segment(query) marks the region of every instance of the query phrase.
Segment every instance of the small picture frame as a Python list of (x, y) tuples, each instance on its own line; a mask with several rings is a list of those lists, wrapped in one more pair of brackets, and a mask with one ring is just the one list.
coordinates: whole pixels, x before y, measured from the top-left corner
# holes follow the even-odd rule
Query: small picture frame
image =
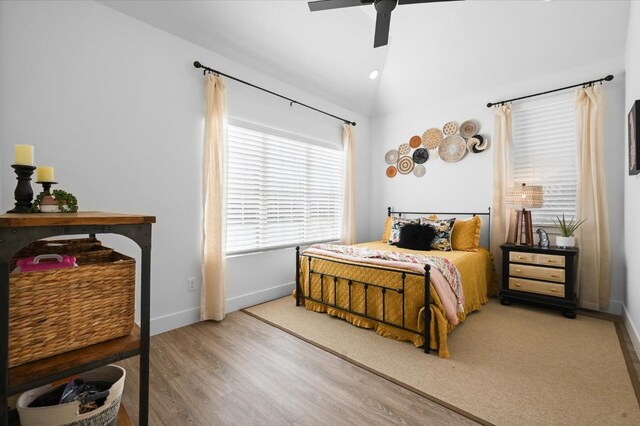
[(637, 117), (640, 112), (640, 100), (636, 100), (628, 115), (628, 126), (629, 148), (629, 175), (635, 175), (640, 173), (640, 152), (637, 145), (640, 140), (640, 129), (638, 126)]

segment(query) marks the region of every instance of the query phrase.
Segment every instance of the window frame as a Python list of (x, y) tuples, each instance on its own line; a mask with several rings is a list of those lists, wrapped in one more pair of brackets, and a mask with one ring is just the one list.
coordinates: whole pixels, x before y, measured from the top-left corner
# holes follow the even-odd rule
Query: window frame
[[(344, 193), (344, 176), (343, 169), (345, 166), (344, 154), (341, 141), (333, 143), (323, 140), (251, 122), (233, 117), (228, 117), (228, 127), (235, 127), (244, 130), (262, 133), (268, 136), (289, 140), (295, 143), (310, 145), (323, 149), (329, 149), (339, 153), (338, 165), (337, 166), (339, 175), (337, 181), (340, 188), (340, 193), (338, 196), (338, 208), (336, 218), (337, 225), (341, 228)], [(313, 244), (322, 243), (335, 242), (340, 241), (341, 229), (339, 229), (336, 237), (332, 236), (328, 238), (314, 239), (307, 241), (300, 241), (276, 245), (268, 245), (243, 249), (235, 249), (229, 250), (228, 238), (229, 190), (229, 179), (230, 163), (229, 158), (230, 138), (227, 131), (227, 143), (225, 146), (225, 209), (224, 213), (226, 222), (225, 231), (223, 238), (225, 238), (225, 257), (231, 257), (279, 250), (301, 246), (309, 246)], [(310, 169), (305, 169), (306, 174)], [(308, 216), (303, 219), (308, 221)]]
[[(561, 132), (567, 132), (567, 136), (563, 137), (563, 144), (562, 148), (571, 151), (562, 158), (569, 158), (575, 168), (568, 172), (573, 178), (571, 185), (575, 186), (575, 192), (573, 198), (565, 198), (566, 201), (573, 201), (573, 207), (569, 210), (564, 211), (567, 218), (575, 217), (577, 207), (578, 171), (577, 157), (578, 153), (577, 114), (575, 103), (575, 92), (571, 92), (546, 96), (541, 99), (519, 101), (517, 105), (512, 107), (511, 139), (511, 156), (510, 175), (514, 186), (518, 186), (523, 182), (529, 185), (542, 185), (543, 189), (544, 207), (550, 199), (549, 194), (549, 180), (554, 180), (548, 172), (540, 173), (541, 167), (536, 168), (535, 161), (529, 159), (529, 167), (534, 170), (530, 173), (536, 176), (536, 169), (542, 177), (524, 180), (522, 174), (518, 175), (516, 171), (516, 155), (523, 155), (517, 152), (519, 139), (517, 133), (518, 108), (538, 109), (537, 114), (542, 112), (546, 105), (550, 107), (562, 103), (567, 106), (571, 105), (571, 123), (562, 127)], [(538, 216), (545, 213), (539, 209), (531, 209), (533, 226), (544, 228), (556, 228), (553, 219), (554, 213), (547, 212), (541, 220)], [(529, 156), (539, 155), (541, 151), (550, 148), (558, 148), (551, 144), (555, 143), (549, 140), (543, 148), (536, 148)], [(532, 143), (530, 138), (523, 150), (532, 150)], [(530, 132), (537, 129), (530, 124), (524, 130)], [(543, 122), (547, 121), (542, 114), (534, 119)], [(557, 195), (551, 200), (561, 203), (563, 199)], [(568, 185), (569, 179), (561, 181), (563, 185)], [(568, 145), (569, 139), (573, 144), (572, 148)], [(563, 113), (569, 114), (568, 108)], [(549, 137), (549, 132), (542, 137)], [(555, 210), (563, 210), (560, 206)], [(531, 117), (525, 120), (531, 121)], [(538, 124), (538, 128), (544, 125)]]

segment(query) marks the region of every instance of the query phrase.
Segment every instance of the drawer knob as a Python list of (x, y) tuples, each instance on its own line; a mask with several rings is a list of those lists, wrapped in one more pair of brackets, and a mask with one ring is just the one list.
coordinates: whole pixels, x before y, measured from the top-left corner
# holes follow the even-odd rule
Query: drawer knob
[(559, 276), (556, 274), (551, 274), (550, 276), (554, 278), (558, 278)]
[(555, 288), (551, 288), (551, 292), (557, 292), (557, 289)]
[(521, 284), (520, 283), (516, 283), (515, 286), (517, 287), (521, 287)]
[(552, 259), (548, 259), (547, 262), (550, 263), (555, 263), (555, 260)]
[(524, 259), (524, 256), (518, 256), (518, 259)]
[(517, 272), (521, 272), (521, 269), (516, 268), (518, 269), (514, 270)]

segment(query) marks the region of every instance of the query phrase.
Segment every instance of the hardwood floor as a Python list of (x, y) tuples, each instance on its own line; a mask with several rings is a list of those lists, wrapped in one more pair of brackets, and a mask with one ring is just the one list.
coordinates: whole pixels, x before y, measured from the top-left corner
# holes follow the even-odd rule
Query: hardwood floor
[[(150, 396), (150, 425), (367, 425), (406, 424), (410, 425), (435, 424), (478, 424), (473, 421), (434, 402), (290, 335), (242, 312), (233, 312), (221, 323), (203, 322), (152, 337), (151, 349)], [(137, 424), (138, 357), (119, 363), (127, 369), (126, 387), (123, 401), (132, 420)]]

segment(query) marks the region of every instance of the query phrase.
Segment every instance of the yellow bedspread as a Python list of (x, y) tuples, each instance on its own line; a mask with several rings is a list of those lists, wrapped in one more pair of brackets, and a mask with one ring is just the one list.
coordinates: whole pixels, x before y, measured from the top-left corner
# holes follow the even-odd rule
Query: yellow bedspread
[[(330, 315), (345, 319), (358, 327), (373, 328), (379, 335), (400, 340), (407, 340), (418, 346), (424, 345), (424, 318), (423, 314), (424, 302), (424, 277), (407, 274), (405, 278), (405, 303), (403, 315), (401, 294), (396, 291), (385, 291), (384, 297), (380, 289), (369, 286), (365, 303), (364, 281), (392, 289), (402, 288), (402, 273), (369, 268), (365, 265), (353, 261), (347, 264), (331, 262), (329, 258), (311, 259), (311, 269), (315, 272), (309, 281), (309, 260), (303, 254), (300, 267), (300, 283), (303, 295), (309, 296), (309, 290), (314, 299), (322, 300), (328, 304), (305, 300), (305, 307), (316, 312), (326, 312)], [(417, 251), (391, 246), (381, 241), (376, 241), (355, 245), (377, 250), (433, 255), (446, 258), (455, 264), (460, 273), (464, 294), (464, 312), (458, 312), (460, 323), (464, 321), (468, 313), (478, 310), (488, 301), (488, 296), (497, 294), (497, 282), (490, 253), (482, 247), (478, 252), (450, 251)], [(446, 319), (440, 300), (432, 285), (430, 288), (430, 307), (431, 316), (430, 339), (430, 348), (438, 351), (440, 357), (448, 358), (447, 335), (454, 327)], [(384, 321), (394, 324), (405, 327), (418, 332), (414, 333), (327, 305), (332, 304), (348, 309), (349, 305), (349, 287), (351, 287), (351, 310), (382, 320), (382, 298), (385, 297)], [(322, 286), (320, 273), (345, 278), (336, 280), (329, 276), (324, 276)], [(353, 280), (352, 285), (348, 285), (349, 279)]]

